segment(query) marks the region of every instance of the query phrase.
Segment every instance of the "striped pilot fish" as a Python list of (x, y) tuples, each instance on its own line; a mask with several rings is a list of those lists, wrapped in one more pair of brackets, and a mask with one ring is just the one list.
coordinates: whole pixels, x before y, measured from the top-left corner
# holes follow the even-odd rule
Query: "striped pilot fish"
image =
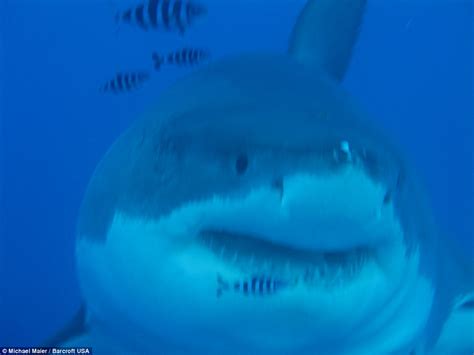
[(156, 52), (152, 54), (152, 58), (154, 63), (155, 70), (159, 70), (163, 64), (167, 64), (181, 66), (191, 66), (200, 64), (205, 61), (209, 59), (210, 55), (209, 51), (204, 49), (188, 48), (184, 48), (170, 52), (166, 55), (161, 55)]
[(251, 295), (258, 296), (273, 295), (284, 289), (296, 284), (298, 280), (291, 282), (265, 275), (253, 275), (249, 277), (232, 282), (225, 280), (218, 272), (217, 277), (217, 287), (216, 294), (218, 298), (225, 292), (233, 292), (245, 295), (246, 296)]
[(124, 23), (137, 26), (143, 30), (160, 29), (168, 31), (177, 31), (182, 34), (193, 22), (197, 18), (206, 14), (207, 10), (204, 6), (189, 0), (149, 0), (117, 14), (116, 19), (117, 23)]
[(121, 72), (117, 73), (114, 77), (105, 83), (100, 89), (101, 92), (109, 92), (117, 94), (128, 92), (138, 88), (142, 86), (142, 84), (150, 78), (149, 72), (127, 72), (123, 73)]

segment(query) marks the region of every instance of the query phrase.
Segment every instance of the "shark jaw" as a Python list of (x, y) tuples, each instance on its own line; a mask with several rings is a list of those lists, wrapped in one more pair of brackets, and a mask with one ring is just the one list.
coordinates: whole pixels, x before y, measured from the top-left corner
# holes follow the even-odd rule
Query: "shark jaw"
[[(187, 347), (216, 354), (233, 346), (237, 352), (254, 350), (275, 352), (329, 350), (340, 351), (338, 341), (352, 349), (363, 349), (363, 341), (381, 342), (370, 347), (383, 351), (392, 349), (390, 343), (408, 345), (422, 329), (431, 307), (432, 291), (430, 284), (418, 272), (419, 252), (416, 247), (408, 251), (403, 230), (392, 202), (385, 201), (386, 187), (374, 181), (361, 170), (351, 166), (330, 175), (296, 174), (285, 178), (283, 191), (267, 186), (257, 187), (246, 195), (229, 197), (213, 196), (205, 200), (191, 202), (154, 221), (117, 212), (104, 245), (80, 237), (77, 248), (80, 282), (92, 316), (111, 329), (115, 329), (132, 343), (139, 334), (169, 344), (171, 351)], [(229, 280), (240, 280), (260, 275), (291, 281), (291, 286), (271, 295), (248, 295), (232, 292), (216, 298), (216, 275), (222, 275)], [(378, 330), (390, 323), (405, 322), (409, 312), (417, 312), (416, 319), (383, 344)]]

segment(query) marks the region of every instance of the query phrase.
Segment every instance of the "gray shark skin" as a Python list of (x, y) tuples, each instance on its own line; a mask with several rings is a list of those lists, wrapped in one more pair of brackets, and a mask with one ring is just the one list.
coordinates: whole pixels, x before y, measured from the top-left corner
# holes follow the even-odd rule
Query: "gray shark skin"
[[(452, 326), (466, 328), (473, 324), (469, 295), (472, 290), (472, 262), (459, 260), (449, 240), (438, 232), (425, 196), (411, 166), (341, 86), (363, 16), (365, 0), (322, 0), (308, 2), (298, 20), (291, 38), (288, 54), (250, 54), (217, 62), (181, 80), (160, 96), (155, 108), (120, 137), (96, 169), (82, 205), (77, 232), (77, 266), (86, 309), (84, 334), (64, 340), (63, 345), (93, 346), (96, 353), (247, 354), (421, 354), (436, 351), (464, 351), (473, 345), (468, 335), (454, 340), (449, 332)], [(232, 291), (217, 298), (217, 274)], [(285, 287), (277, 288), (260, 280), (276, 280)]]

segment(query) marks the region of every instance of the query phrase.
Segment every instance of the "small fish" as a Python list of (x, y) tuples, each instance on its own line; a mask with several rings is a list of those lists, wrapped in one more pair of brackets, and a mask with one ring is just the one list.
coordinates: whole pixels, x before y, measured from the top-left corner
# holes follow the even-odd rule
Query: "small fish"
[(217, 277), (217, 289), (216, 294), (219, 298), (226, 291), (240, 293), (246, 296), (251, 295), (263, 296), (266, 295), (272, 295), (285, 288), (289, 287), (292, 284), (289, 282), (263, 275), (254, 275), (248, 278), (249, 279), (238, 280), (232, 283), (225, 280), (218, 272)]
[(159, 70), (163, 64), (167, 64), (181, 66), (191, 66), (199, 64), (209, 59), (210, 55), (208, 50), (203, 49), (189, 48), (183, 48), (169, 53), (165, 56), (155, 53), (152, 54), (152, 58), (154, 62), (154, 66), (156, 70)]
[(131, 91), (140, 87), (143, 83), (149, 79), (150, 75), (146, 72), (130, 72), (122, 73), (120, 72), (115, 75), (115, 77), (106, 82), (100, 89), (101, 92), (110, 92), (116, 94), (127, 92)]
[(206, 14), (207, 9), (203, 6), (190, 0), (149, 0), (122, 12), (117, 13), (116, 18), (116, 23), (124, 23), (132, 25), (136, 25), (143, 30), (147, 31), (150, 30), (162, 29), (168, 31), (177, 31), (183, 35), (185, 30), (193, 23), (195, 19)]

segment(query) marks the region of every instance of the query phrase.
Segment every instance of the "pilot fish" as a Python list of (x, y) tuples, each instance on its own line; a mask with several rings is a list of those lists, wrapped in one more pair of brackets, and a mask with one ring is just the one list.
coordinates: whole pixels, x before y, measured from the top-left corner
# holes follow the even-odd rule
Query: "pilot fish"
[(216, 294), (218, 298), (225, 292), (233, 292), (241, 294), (245, 296), (251, 295), (252, 296), (260, 296), (273, 295), (290, 286), (296, 284), (297, 280), (293, 282), (286, 281), (278, 278), (264, 275), (253, 275), (247, 278), (236, 280), (232, 282), (225, 280), (218, 272), (217, 277), (217, 287)]
[(142, 84), (150, 78), (149, 72), (121, 72), (117, 73), (114, 77), (106, 82), (100, 89), (101, 92), (110, 92), (116, 94), (128, 92), (138, 88), (142, 86)]
[(210, 55), (208, 51), (204, 49), (190, 48), (183, 48), (171, 52), (166, 55), (161, 55), (156, 52), (152, 54), (152, 58), (154, 63), (155, 70), (159, 70), (164, 63), (168, 64), (180, 66), (191, 66), (199, 64), (209, 59)]
[(124, 23), (137, 26), (145, 31), (162, 29), (166, 31), (177, 31), (182, 34), (193, 23), (195, 19), (206, 14), (207, 10), (204, 6), (189, 0), (149, 0), (136, 6), (129, 8), (122, 12), (117, 12), (116, 19), (116, 23)]

